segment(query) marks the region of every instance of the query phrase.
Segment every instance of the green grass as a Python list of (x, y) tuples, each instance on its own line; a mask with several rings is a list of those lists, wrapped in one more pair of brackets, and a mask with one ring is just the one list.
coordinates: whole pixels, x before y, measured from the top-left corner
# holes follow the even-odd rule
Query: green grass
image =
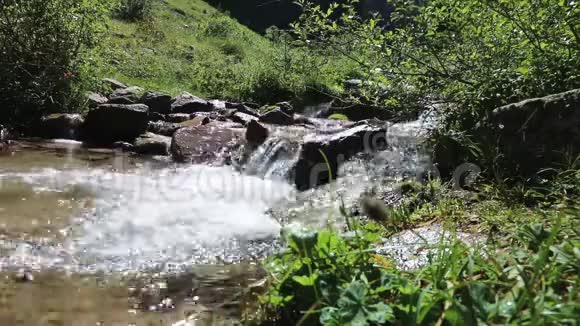
[(340, 83), (333, 69), (326, 69), (324, 64), (319, 63), (320, 59), (312, 56), (303, 49), (291, 49), (278, 42), (274, 42), (250, 30), (201, 0), (167, 0), (166, 2), (156, 1), (151, 16), (141, 21), (131, 22), (112, 19), (108, 39), (105, 43), (99, 75), (115, 78), (123, 82), (175, 95), (183, 91), (210, 98), (226, 98), (273, 102), (301, 96), (313, 89), (331, 89)]

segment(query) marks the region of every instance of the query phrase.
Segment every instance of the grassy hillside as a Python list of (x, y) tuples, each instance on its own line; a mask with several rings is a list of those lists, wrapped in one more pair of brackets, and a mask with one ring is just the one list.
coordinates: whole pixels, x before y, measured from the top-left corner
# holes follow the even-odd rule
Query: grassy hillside
[(319, 62), (305, 53), (298, 53), (281, 44), (277, 44), (250, 30), (201, 0), (168, 0), (156, 1), (152, 15), (142, 21), (131, 22), (112, 19), (109, 38), (106, 42), (100, 75), (114, 78), (127, 83), (174, 94), (186, 90), (205, 97), (246, 99), (264, 102), (299, 96), (315, 88), (331, 88), (338, 84)]

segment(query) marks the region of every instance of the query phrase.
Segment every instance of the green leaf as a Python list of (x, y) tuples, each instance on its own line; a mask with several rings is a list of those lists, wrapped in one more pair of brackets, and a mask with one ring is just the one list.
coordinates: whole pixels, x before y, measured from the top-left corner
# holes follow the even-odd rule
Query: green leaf
[(518, 67), (516, 70), (516, 71), (525, 76), (526, 75), (528, 75), (530, 70), (528, 67), (525, 67), (521, 66), (523, 67)]
[(293, 279), (295, 281), (301, 285), (307, 287), (309, 287), (314, 286), (315, 282), (318, 277), (318, 274), (314, 273), (312, 275), (308, 276), (294, 276)]
[(375, 323), (382, 324), (394, 318), (393, 309), (388, 305), (382, 302), (372, 305), (367, 308), (367, 319), (371, 322)]

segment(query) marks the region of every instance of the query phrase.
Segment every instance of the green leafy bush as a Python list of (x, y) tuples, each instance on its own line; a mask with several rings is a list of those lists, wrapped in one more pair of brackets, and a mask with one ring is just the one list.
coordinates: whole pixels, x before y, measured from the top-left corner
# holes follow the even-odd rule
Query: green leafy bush
[(91, 49), (97, 45), (103, 28), (103, 20), (109, 9), (107, 1), (47, 0), (32, 0), (26, 1), (4, 0), (0, 8), (0, 51), (0, 106), (0, 121), (25, 123), (46, 112), (73, 110), (79, 107), (79, 96), (89, 68), (87, 64), (91, 59)]
[(373, 246), (380, 237), (380, 230), (371, 225), (343, 235), (331, 230), (310, 232), (298, 229), (286, 236), (287, 249), (271, 258), (266, 266), (270, 274), (270, 286), (267, 293), (262, 296), (263, 319), (286, 324), (317, 325), (481, 325), (497, 324), (574, 325), (580, 316), (578, 305), (578, 273), (580, 269), (579, 238), (572, 225), (578, 222), (576, 205), (560, 211), (540, 211), (530, 214), (524, 212), (516, 213), (505, 208), (494, 214), (515, 214), (527, 223), (504, 224), (504, 232), (496, 232), (493, 241), (481, 246), (467, 246), (460, 241), (441, 241), (441, 245), (429, 248), (428, 263), (412, 271), (402, 271), (385, 257), (374, 254)]
[(222, 38), (226, 38), (237, 32), (237, 29), (233, 20), (220, 14), (217, 14), (208, 19), (202, 27), (203, 33), (208, 37)]
[(545, 95), (580, 87), (580, 9), (576, 1), (533, 0), (529, 1), (475, 0), (462, 1), (450, 0), (425, 1), (419, 6), (415, 0), (398, 0), (393, 2), (395, 10), (387, 21), (376, 15), (363, 19), (356, 11), (358, 0), (323, 8), (308, 0), (299, 0), (304, 12), (300, 20), (293, 25), (294, 32), (303, 45), (312, 48), (323, 48), (332, 55), (343, 55), (358, 63), (368, 96), (404, 110), (423, 100), (455, 103), (463, 108), (449, 113), (456, 118), (472, 124), (486, 114), (486, 110), (518, 100)]
[(114, 10), (114, 14), (116, 18), (129, 21), (133, 21), (142, 20), (150, 16), (152, 12), (153, 8), (153, 0), (120, 0), (115, 9)]

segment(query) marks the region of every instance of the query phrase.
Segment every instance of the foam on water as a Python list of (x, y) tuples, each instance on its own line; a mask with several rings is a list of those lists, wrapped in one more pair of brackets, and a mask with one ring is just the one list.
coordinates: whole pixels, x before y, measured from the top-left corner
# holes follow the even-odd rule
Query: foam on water
[(94, 196), (94, 206), (67, 231), (67, 240), (55, 246), (22, 244), (13, 253), (10, 258), (24, 260), (27, 255), (44, 265), (51, 255), (55, 264), (75, 262), (73, 268), (127, 270), (141, 269), (170, 263), (175, 265), (219, 261), (234, 261), (247, 256), (260, 255), (263, 250), (271, 249), (272, 243), (279, 233), (280, 225), (266, 214), (266, 209), (274, 203), (290, 195), (293, 189), (288, 184), (239, 174), (231, 168), (196, 165), (183, 168), (148, 169), (144, 167), (129, 173), (118, 173), (103, 169), (62, 171), (51, 169), (19, 174), (10, 173), (10, 178), (17, 178), (41, 191), (64, 191), (72, 187), (79, 188)]

